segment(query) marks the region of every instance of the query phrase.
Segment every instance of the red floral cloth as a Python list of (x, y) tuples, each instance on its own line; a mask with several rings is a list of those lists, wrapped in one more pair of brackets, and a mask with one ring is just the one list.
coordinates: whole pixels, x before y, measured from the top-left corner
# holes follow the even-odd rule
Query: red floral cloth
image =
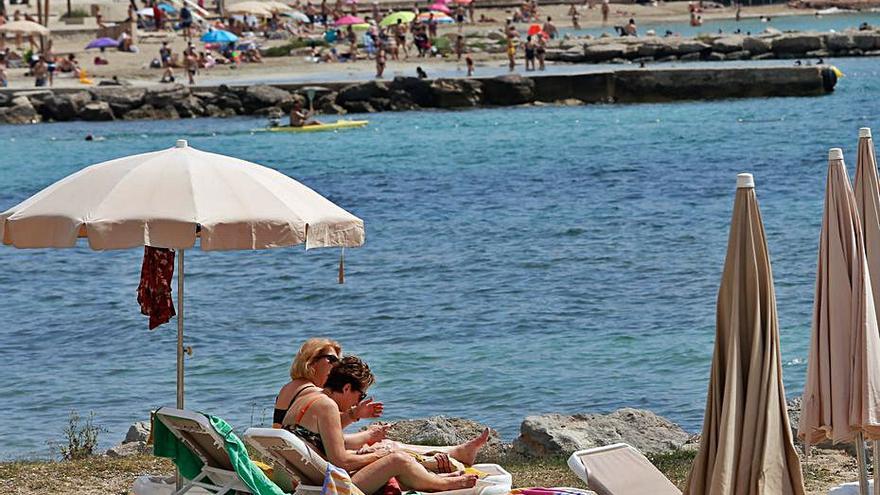
[(137, 291), (137, 298), (142, 314), (149, 316), (149, 329), (151, 330), (167, 322), (176, 315), (173, 303), (171, 283), (173, 278), (175, 253), (172, 249), (160, 248), (145, 246), (140, 282)]

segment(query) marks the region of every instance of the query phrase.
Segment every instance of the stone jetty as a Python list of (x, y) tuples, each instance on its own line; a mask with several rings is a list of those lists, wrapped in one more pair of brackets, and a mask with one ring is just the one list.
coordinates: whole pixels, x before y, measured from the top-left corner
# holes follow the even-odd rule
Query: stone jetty
[(823, 58), (845, 56), (880, 56), (880, 30), (851, 30), (840, 32), (792, 32), (784, 33), (772, 29), (759, 35), (724, 34), (689, 37), (670, 36), (575, 38), (563, 39), (546, 53), (546, 60), (576, 63), (612, 63), (690, 61), (707, 61)]
[[(580, 74), (541, 75), (530, 77), (508, 75), (491, 78), (422, 79), (399, 76), (390, 81), (372, 81), (357, 83), (325, 83), (315, 96), (314, 107), (326, 114), (336, 114), (425, 109), (454, 109), (539, 104), (623, 103), (775, 96), (817, 96), (832, 92), (838, 78), (829, 66), (720, 68), (695, 66), (687, 68), (612, 69)], [(261, 85), (239, 87), (223, 86), (211, 88), (176, 85), (145, 88), (120, 86), (97, 87), (88, 89), (8, 90), (0, 93), (0, 123), (16, 124), (79, 120), (92, 121), (193, 118), (198, 117), (228, 117), (240, 115), (281, 116), (290, 110), (295, 99), (305, 97), (305, 83), (273, 86)]]

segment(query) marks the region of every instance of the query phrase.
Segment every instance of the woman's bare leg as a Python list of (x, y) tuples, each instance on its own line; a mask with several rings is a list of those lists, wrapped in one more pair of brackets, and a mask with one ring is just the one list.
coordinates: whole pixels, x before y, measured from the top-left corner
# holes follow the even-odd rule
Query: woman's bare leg
[(487, 428), (478, 436), (464, 443), (453, 446), (430, 446), (412, 445), (394, 441), (384, 440), (379, 443), (388, 445), (393, 450), (401, 450), (415, 452), (421, 454), (427, 454), (433, 452), (442, 452), (447, 454), (466, 465), (472, 465), (480, 449), (487, 443), (489, 436), (489, 429)]
[(394, 452), (364, 467), (352, 476), (352, 481), (367, 495), (377, 492), (392, 477), (396, 477), (402, 486), (412, 490), (427, 492), (432, 492), (468, 488), (473, 487), (476, 483), (477, 477), (473, 475), (453, 476), (442, 477), (428, 471), (414, 460), (411, 456), (402, 452)]

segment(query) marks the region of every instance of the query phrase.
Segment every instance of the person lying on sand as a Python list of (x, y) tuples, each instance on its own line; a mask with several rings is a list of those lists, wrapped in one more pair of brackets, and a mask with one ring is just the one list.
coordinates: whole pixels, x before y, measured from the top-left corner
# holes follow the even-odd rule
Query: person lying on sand
[(462, 465), (472, 465), (480, 449), (487, 443), (489, 433), (488, 429), (477, 437), (460, 445), (445, 447), (430, 447), (409, 445), (385, 441), (353, 450), (346, 445), (340, 413), (351, 409), (366, 400), (367, 391), (374, 381), (374, 377), (368, 365), (355, 356), (346, 356), (332, 366), (322, 390), (316, 387), (302, 393), (296, 398), (282, 421), (282, 426), (307, 441), (332, 464), (351, 473), (352, 482), (367, 495), (375, 494), (394, 476), (403, 489), (430, 492), (470, 488), (476, 484), (477, 476), (463, 474)]

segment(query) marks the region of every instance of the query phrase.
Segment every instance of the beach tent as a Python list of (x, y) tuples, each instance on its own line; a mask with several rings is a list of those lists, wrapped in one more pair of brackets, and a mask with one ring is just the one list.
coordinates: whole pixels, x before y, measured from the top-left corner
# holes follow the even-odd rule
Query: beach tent
[[(876, 157), (870, 128), (860, 128), (857, 152), (857, 166), (854, 181), (854, 192), (865, 243), (865, 249), (874, 300), (874, 307), (878, 322), (880, 322), (880, 180), (878, 176)], [(877, 477), (880, 472), (880, 442), (874, 440), (874, 494), (880, 494), (880, 485), (877, 481)]]
[(198, 238), (201, 250), (256, 250), (305, 244), (306, 249), (324, 247), (355, 247), (363, 244), (365, 235), (363, 221), (291, 178), (272, 169), (237, 158), (196, 150), (180, 139), (174, 148), (124, 157), (87, 167), (51, 185), (0, 215), (0, 238), (4, 244), (22, 248), (62, 248), (75, 246), (78, 238), (86, 238), (91, 249), (104, 250), (149, 246), (176, 249), (178, 283), (177, 292), (177, 409), (184, 408), (183, 370), (184, 336), (184, 252), (195, 247)]
[(689, 495), (804, 495), (804, 488), (800, 462), (794, 447), (788, 416), (783, 378), (775, 292), (768, 248), (752, 174), (740, 174), (737, 178), (737, 186), (723, 272), (717, 298), (716, 335), (700, 448), (694, 460), (684, 494)]
[(46, 35), (50, 35), (50, 30), (46, 27), (33, 21), (23, 20), (12, 21), (0, 26), (0, 33), (4, 33)]
[(411, 22), (415, 19), (415, 14), (410, 11), (400, 11), (389, 14), (382, 19), (379, 25), (385, 27), (391, 26), (397, 24), (399, 18), (403, 24), (407, 24)]
[(867, 493), (867, 478), (864, 466), (864, 437), (880, 439), (880, 340), (863, 234), (855, 197), (848, 178), (841, 148), (832, 148), (829, 152), (828, 172), (818, 260), (810, 347), (798, 434), (805, 444), (805, 451), (809, 453), (811, 445), (827, 440), (837, 443), (855, 442), (860, 466), (860, 484), (863, 494)]

